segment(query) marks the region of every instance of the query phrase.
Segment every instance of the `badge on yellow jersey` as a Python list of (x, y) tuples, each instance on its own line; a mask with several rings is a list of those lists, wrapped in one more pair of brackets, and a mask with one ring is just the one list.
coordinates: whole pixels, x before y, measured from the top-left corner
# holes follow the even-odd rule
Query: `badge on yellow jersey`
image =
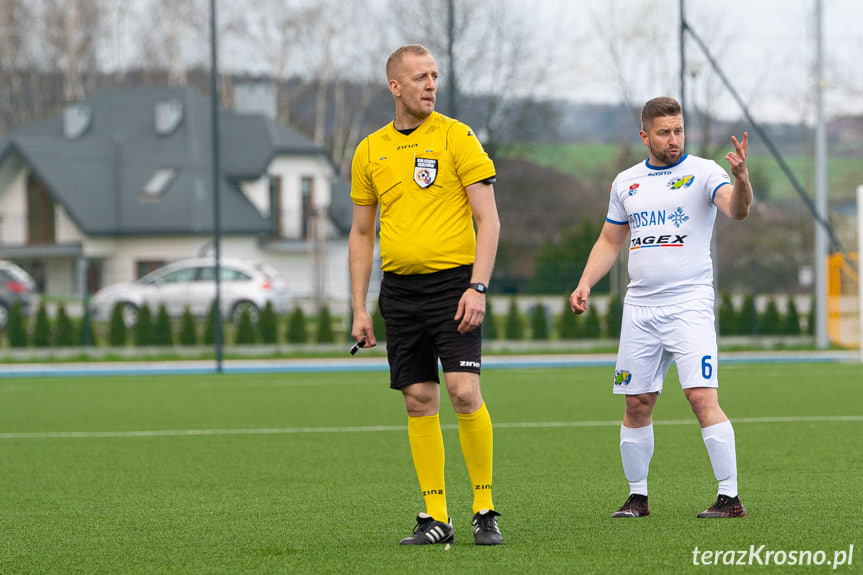
[(415, 160), (414, 181), (422, 188), (427, 188), (433, 184), (437, 175), (438, 162), (436, 159), (422, 158), (417, 157)]

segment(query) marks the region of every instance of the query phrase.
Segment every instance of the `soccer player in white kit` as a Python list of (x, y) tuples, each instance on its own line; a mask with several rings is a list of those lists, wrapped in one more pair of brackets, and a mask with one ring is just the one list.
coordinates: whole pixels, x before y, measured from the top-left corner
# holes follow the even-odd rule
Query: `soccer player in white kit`
[(743, 220), (748, 214), (753, 195), (746, 163), (748, 136), (745, 132), (741, 143), (732, 135), (735, 150), (725, 156), (734, 177), (733, 184), (718, 163), (684, 153), (684, 124), (681, 106), (672, 98), (662, 97), (650, 100), (643, 106), (641, 138), (648, 151), (648, 159), (620, 173), (611, 185), (608, 215), (576, 289), (570, 295), (571, 310), (579, 315), (586, 310), (591, 289), (609, 271), (629, 236), (629, 283), (625, 297), (613, 392), (625, 396), (625, 413), (620, 431), (620, 449), (625, 477), (630, 483), (630, 496), (613, 517), (637, 517), (649, 515), (647, 477), (654, 446), (652, 413), (672, 361), (677, 365), (681, 386), (699, 423), (718, 486), (717, 501), (697, 517), (746, 517), (746, 512), (738, 497), (734, 428), (718, 404), (717, 343), (714, 322), (714, 290), (710, 246), (717, 209), (732, 219)]

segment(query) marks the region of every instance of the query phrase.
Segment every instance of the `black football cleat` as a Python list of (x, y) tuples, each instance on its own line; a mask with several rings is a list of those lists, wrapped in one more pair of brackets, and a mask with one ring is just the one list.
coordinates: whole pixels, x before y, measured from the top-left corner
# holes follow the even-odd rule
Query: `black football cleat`
[(619, 518), (646, 517), (650, 515), (650, 511), (648, 503), (648, 497), (645, 495), (635, 494), (631, 494), (624, 504), (620, 508), (620, 509), (612, 514), (612, 517)]
[(729, 518), (746, 517), (747, 513), (738, 496), (732, 498), (726, 495), (719, 494), (715, 503), (706, 510), (697, 515), (698, 518)]

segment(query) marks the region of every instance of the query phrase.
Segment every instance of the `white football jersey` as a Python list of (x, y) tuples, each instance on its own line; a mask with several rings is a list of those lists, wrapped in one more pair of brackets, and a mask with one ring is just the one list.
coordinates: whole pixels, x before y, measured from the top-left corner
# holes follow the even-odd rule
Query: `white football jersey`
[(730, 183), (727, 173), (714, 161), (685, 154), (678, 163), (670, 166), (656, 167), (644, 161), (618, 174), (611, 186), (607, 222), (630, 226), (629, 259), (628, 269), (630, 280), (625, 301), (635, 305), (668, 305), (698, 298), (713, 298), (713, 273), (710, 246), (717, 209), (713, 203), (717, 188)]

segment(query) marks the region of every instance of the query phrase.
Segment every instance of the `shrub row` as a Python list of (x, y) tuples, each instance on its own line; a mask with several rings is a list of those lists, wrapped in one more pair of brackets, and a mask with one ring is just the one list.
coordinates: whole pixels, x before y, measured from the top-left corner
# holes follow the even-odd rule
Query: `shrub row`
[[(164, 306), (160, 306), (154, 317), (152, 311), (146, 306), (139, 308), (136, 326), (129, 328), (124, 324), (121, 305), (115, 306), (105, 329), (100, 333), (93, 325), (88, 310), (77, 320), (70, 318), (63, 304), (59, 305), (54, 319), (50, 318), (44, 305), (40, 305), (34, 317), (29, 321), (21, 313), (20, 304), (15, 304), (11, 310), (7, 330), (7, 344), (13, 348), (36, 347), (66, 347), (99, 345), (120, 346), (175, 346), (212, 345), (215, 341), (216, 333), (213, 306), (205, 320), (196, 319), (187, 309), (177, 321), (172, 321)], [(244, 311), (235, 325), (222, 330), (223, 343), (237, 345), (289, 343), (329, 343), (337, 341), (332, 317), (327, 306), (323, 307), (311, 323), (299, 307), (284, 322), (268, 303), (254, 322), (248, 311)]]
[[(622, 306), (619, 298), (611, 297), (606, 314), (600, 314), (593, 305), (582, 315), (571, 314), (568, 296), (561, 315), (552, 314), (545, 305), (538, 303), (524, 313), (519, 310), (515, 298), (511, 299), (505, 317), (497, 317), (489, 308), (482, 327), (485, 340), (558, 340), (613, 338), (619, 337)], [(113, 346), (173, 346), (212, 345), (215, 341), (215, 314), (212, 306), (206, 321), (196, 320), (187, 309), (178, 321), (171, 321), (163, 305), (158, 309), (154, 318), (151, 310), (145, 306), (139, 310), (137, 324), (131, 329), (124, 325), (120, 305), (114, 308), (103, 339), (105, 344)], [(232, 329), (222, 331), (223, 343), (238, 345), (287, 343), (292, 344), (336, 342), (338, 337), (334, 328), (334, 319), (325, 305), (314, 318), (308, 318), (301, 308), (297, 307), (285, 318), (278, 317), (269, 303), (259, 314), (256, 323), (246, 310)], [(101, 344), (87, 311), (79, 321), (71, 319), (61, 303), (52, 321), (42, 304), (29, 326), (17, 303), (10, 311), (7, 338), (9, 347), (63, 347)], [(770, 297), (762, 314), (756, 311), (752, 297), (747, 295), (739, 309), (735, 307), (730, 296), (726, 294), (720, 299), (719, 314), (720, 335), (801, 335), (801, 321), (792, 297), (783, 314), (774, 299)], [(372, 313), (373, 328), (377, 338), (383, 342), (386, 338), (383, 319), (378, 309)], [(344, 340), (348, 340), (352, 319), (348, 318)], [(807, 326), (815, 324), (810, 316)]]

